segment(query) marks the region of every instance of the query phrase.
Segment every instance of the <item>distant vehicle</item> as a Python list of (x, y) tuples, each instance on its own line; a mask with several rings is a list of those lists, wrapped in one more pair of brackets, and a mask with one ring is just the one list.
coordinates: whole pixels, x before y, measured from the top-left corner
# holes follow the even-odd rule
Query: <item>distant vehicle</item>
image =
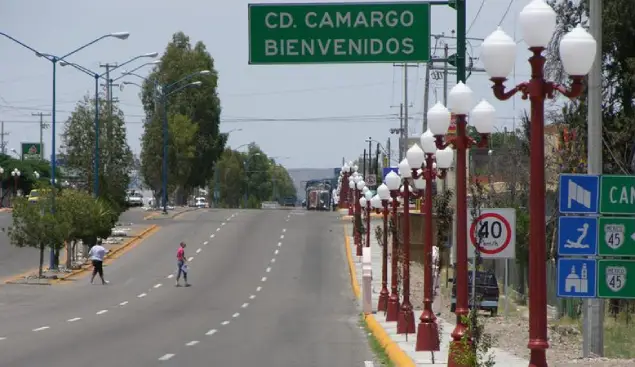
[(35, 190), (31, 190), (28, 196), (28, 201), (34, 203), (38, 201), (40, 196), (40, 192), (39, 191), (34, 189)]
[(296, 198), (294, 197), (286, 197), (283, 201), (283, 206), (286, 207), (295, 207), (296, 202)]
[(198, 208), (206, 208), (208, 207), (208, 203), (205, 197), (197, 197), (195, 200), (195, 206)]
[(143, 205), (143, 196), (142, 194), (137, 192), (132, 191), (128, 193), (127, 200), (127, 205), (130, 207), (142, 207)]
[[(490, 312), (492, 317), (496, 316), (498, 312), (499, 292), (499, 286), (494, 272), (490, 271), (477, 271), (475, 289), (476, 291), (477, 309)], [(469, 306), (471, 309), (473, 303), (472, 288), (472, 278), (474, 271), (471, 269), (468, 273), (468, 300)], [(452, 279), (451, 302), (450, 311), (454, 313), (456, 306), (456, 283), (455, 279)]]

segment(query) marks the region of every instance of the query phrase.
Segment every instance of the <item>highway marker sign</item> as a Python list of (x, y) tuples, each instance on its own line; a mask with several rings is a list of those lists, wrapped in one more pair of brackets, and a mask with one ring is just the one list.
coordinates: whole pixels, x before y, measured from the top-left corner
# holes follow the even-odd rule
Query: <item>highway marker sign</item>
[(599, 175), (565, 174), (561, 174), (559, 178), (559, 205), (560, 213), (567, 214), (594, 214), (598, 213), (599, 202), (600, 180)]
[(600, 212), (603, 214), (620, 214), (635, 215), (635, 176), (617, 175), (603, 175), (600, 179), (601, 183), (600, 206)]
[(598, 246), (598, 219), (594, 217), (564, 216), (559, 217), (558, 232), (558, 254), (565, 256), (585, 256), (596, 255)]
[(624, 256), (635, 257), (635, 217), (600, 217), (599, 222), (599, 230), (598, 243), (599, 241), (598, 254), (601, 256)]
[(583, 259), (559, 258), (557, 266), (557, 277), (558, 281), (557, 288), (557, 297), (582, 298), (595, 298), (597, 293), (596, 290), (597, 274), (596, 261), (593, 259)]
[(635, 261), (631, 260), (598, 260), (598, 297), (603, 298), (628, 299), (635, 299)]
[(468, 258), (475, 258), (475, 249), (478, 244), (479, 246), (481, 257), (487, 259), (494, 259), (515, 258), (516, 232), (516, 213), (514, 208), (489, 208), (480, 210), (480, 214), (476, 219), (472, 215), (471, 210), (468, 210)]

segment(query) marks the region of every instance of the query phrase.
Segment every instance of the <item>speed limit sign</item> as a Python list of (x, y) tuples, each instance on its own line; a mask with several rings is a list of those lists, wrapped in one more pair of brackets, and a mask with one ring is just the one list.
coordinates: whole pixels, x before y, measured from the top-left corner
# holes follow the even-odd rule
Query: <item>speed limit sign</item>
[(475, 248), (478, 246), (481, 257), (490, 259), (501, 258), (515, 258), (516, 232), (516, 216), (515, 209), (511, 208), (489, 208), (487, 209), (481, 209), (476, 217), (474, 217), (472, 211), (468, 209), (468, 257), (473, 258), (475, 255)]

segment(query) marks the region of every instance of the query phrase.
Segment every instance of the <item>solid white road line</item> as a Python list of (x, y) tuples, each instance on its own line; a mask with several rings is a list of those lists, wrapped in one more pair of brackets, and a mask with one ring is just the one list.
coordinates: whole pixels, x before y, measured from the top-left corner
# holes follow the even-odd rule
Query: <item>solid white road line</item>
[(0, 341), (8, 339), (5, 337), (0, 337)]
[(104, 314), (108, 312), (108, 310), (101, 310), (97, 312), (96, 311), (96, 315), (100, 315)]
[(229, 324), (230, 322), (231, 321), (226, 321), (228, 320), (224, 321), (220, 324), (224, 326)]
[(185, 344), (187, 346), (193, 346), (199, 343), (199, 341), (193, 340), (195, 341), (191, 341)]
[(259, 287), (258, 286), (256, 290), (257, 292), (261, 291), (262, 287), (260, 286)]
[(144, 293), (142, 293), (137, 296), (138, 298), (142, 298), (146, 296), (148, 294)]
[(120, 306), (124, 306), (129, 303), (128, 301), (124, 301), (119, 304)]
[(164, 355), (157, 360), (161, 361), (166, 361), (170, 359), (176, 355), (173, 354), (166, 354)]
[(208, 331), (205, 335), (210, 336), (216, 333), (217, 331), (216, 329), (212, 329)]
[(51, 327), (47, 326), (43, 326), (43, 327), (36, 328), (31, 331), (37, 332), (49, 329)]
[(253, 295), (249, 295), (251, 296), (248, 298), (253, 300), (256, 296), (252, 294)]
[(237, 318), (240, 314), (241, 313), (236, 313), (232, 315), (233, 318)]
[(73, 322), (81, 320), (81, 318), (80, 317), (76, 317), (74, 318), (68, 319), (67, 322)]
[(160, 283), (156, 284), (152, 287), (156, 289), (157, 288), (161, 287), (163, 285)]
[(267, 280), (267, 277), (262, 277), (261, 281), (264, 282)]
[(244, 308), (248, 307), (249, 303), (242, 303), (244, 304), (240, 307)]
[(170, 274), (166, 277), (169, 279), (173, 278), (174, 276), (174, 274)]
[(271, 270), (271, 267), (267, 267), (266, 271), (268, 274)]

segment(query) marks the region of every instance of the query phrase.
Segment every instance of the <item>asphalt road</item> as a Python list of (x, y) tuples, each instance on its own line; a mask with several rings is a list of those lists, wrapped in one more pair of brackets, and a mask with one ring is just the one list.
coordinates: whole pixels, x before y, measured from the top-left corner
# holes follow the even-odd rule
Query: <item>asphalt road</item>
[[(342, 228), (333, 213), (296, 213), (289, 211), (258, 211), (198, 210), (166, 223), (160, 231), (104, 269), (110, 285), (90, 285), (86, 278), (61, 286), (0, 286), (0, 367), (44, 366), (56, 367), (81, 366), (102, 367), (123, 366), (261, 366), (282, 367), (361, 366), (372, 357), (358, 322), (357, 310), (351, 293), (342, 242)], [(177, 244), (182, 240), (187, 243), (186, 256), (191, 257), (190, 288), (174, 287), (175, 255)]]

